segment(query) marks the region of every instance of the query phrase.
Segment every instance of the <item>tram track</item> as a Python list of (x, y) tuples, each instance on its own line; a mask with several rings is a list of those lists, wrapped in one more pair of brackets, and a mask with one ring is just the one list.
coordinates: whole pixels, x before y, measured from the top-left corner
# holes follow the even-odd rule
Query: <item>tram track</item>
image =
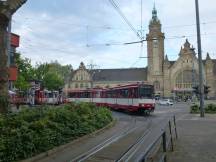
[[(123, 130), (119, 130), (119, 132), (108, 138), (106, 140), (90, 149), (90, 150), (82, 154), (71, 160), (70, 161), (70, 162), (74, 162), (83, 161), (90, 157), (91, 156), (104, 148), (108, 146), (114, 142), (115, 142), (124, 136), (133, 131), (137, 128), (136, 123), (136, 118), (132, 117), (131, 116), (131, 120), (129, 120), (130, 121), (128, 125), (126, 125), (128, 126), (121, 129)], [(128, 123), (128, 119), (127, 120), (121, 117), (117, 119), (120, 123), (120, 121), (122, 122), (127, 121)]]
[[(148, 134), (152, 125), (152, 120), (148, 118), (132, 117), (133, 119), (133, 124), (129, 124), (131, 125), (124, 131), (119, 134), (115, 135), (114, 135), (105, 141), (101, 143), (87, 152), (84, 153), (69, 162), (74, 162), (93, 161), (107, 161), (105, 160), (112, 161), (122, 161), (123, 158), (127, 157), (130, 152), (138, 145), (140, 140), (144, 138), (146, 134)], [(113, 155), (109, 155), (111, 150), (112, 153), (113, 151)], [(108, 156), (106, 156), (106, 151), (107, 153)]]
[(134, 144), (133, 144), (127, 149), (128, 150), (124, 152), (119, 159), (116, 160), (116, 162), (125, 162), (129, 160), (132, 155), (133, 157), (133, 155), (142, 143), (142, 142), (146, 136), (146, 135), (150, 133), (151, 128), (152, 124), (152, 121), (148, 126), (148, 127), (144, 133), (143, 132), (142, 136), (139, 137)]

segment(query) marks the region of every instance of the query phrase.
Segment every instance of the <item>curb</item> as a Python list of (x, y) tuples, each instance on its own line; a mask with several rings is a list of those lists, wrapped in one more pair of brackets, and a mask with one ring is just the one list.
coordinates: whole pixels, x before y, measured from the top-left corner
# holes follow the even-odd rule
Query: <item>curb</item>
[(99, 134), (112, 127), (116, 124), (117, 120), (114, 120), (106, 126), (87, 135), (85, 135), (68, 143), (54, 148), (45, 152), (39, 154), (35, 156), (28, 159), (22, 160), (19, 162), (35, 162), (41, 160), (41, 159), (49, 156), (55, 153), (63, 150), (68, 147), (69, 147), (75, 143), (88, 138), (92, 136), (98, 135)]

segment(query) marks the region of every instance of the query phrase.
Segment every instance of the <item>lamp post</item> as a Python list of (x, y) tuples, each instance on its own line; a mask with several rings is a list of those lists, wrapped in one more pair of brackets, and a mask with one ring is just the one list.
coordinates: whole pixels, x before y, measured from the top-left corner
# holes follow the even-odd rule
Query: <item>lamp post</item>
[(6, 113), (8, 109), (7, 110), (8, 106), (8, 54), (9, 56), (8, 45), (9, 35), (8, 33), (10, 29), (9, 23), (13, 14), (28, 0), (0, 0), (0, 113)]
[(198, 51), (199, 67), (199, 85), (200, 89), (199, 87), (200, 93), (199, 93), (200, 95), (200, 117), (204, 117), (204, 89), (203, 78), (203, 74), (202, 57), (201, 40), (200, 30), (200, 26), (199, 9), (199, 4), (198, 0), (195, 0), (196, 11), (196, 15), (197, 31), (197, 35)]

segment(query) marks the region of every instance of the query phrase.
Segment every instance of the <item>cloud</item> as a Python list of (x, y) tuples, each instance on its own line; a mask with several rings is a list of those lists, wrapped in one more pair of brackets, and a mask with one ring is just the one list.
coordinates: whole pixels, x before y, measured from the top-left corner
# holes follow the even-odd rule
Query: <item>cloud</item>
[[(121, 45), (107, 46), (104, 44), (116, 44), (138, 40), (137, 36), (133, 33), (108, 1), (94, 0), (89, 1), (83, 0), (78, 1), (64, 0), (60, 1), (54, 0), (46, 0), (46, 3), (42, 0), (30, 1), (19, 10), (15, 15), (13, 19), (13, 31), (21, 36), (21, 45), (18, 50), (26, 57), (30, 58), (34, 64), (37, 62), (43, 62), (57, 60), (63, 64), (72, 64), (76, 69), (81, 61), (88, 63), (92, 60), (102, 68), (124, 68), (133, 66), (138, 67), (146, 67), (146, 59), (139, 59), (139, 56), (146, 56), (146, 44), (144, 44), (143, 53), (141, 54), (140, 44), (125, 46)], [(177, 59), (179, 51), (185, 40), (182, 36), (187, 36), (190, 42), (196, 47), (196, 42), (195, 9), (193, 0), (157, 0), (156, 5), (158, 12), (158, 16), (161, 21), (166, 38), (165, 41), (165, 50), (170, 59)], [(214, 31), (216, 23), (214, 23), (215, 19), (215, 8), (216, 2), (211, 0), (200, 1), (200, 9), (201, 21), (206, 23), (201, 25), (202, 33), (203, 34), (202, 41), (204, 56), (208, 50), (211, 56), (215, 59), (215, 45), (214, 45), (216, 33)], [(141, 24), (140, 17), (140, 0), (116, 0), (124, 14), (136, 29), (140, 29)], [(148, 25), (151, 18), (151, 13), (153, 5), (153, 1), (143, 1), (143, 20), (144, 36), (148, 31)], [(88, 43), (89, 47), (86, 46)]]

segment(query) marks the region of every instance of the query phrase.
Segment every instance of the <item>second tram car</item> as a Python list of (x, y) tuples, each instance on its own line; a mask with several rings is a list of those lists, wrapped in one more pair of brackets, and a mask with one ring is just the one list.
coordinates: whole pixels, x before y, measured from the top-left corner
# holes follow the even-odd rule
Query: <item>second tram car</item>
[(99, 106), (104, 106), (109, 107), (113, 109), (120, 110), (125, 110), (131, 112), (136, 112), (148, 114), (154, 111), (155, 107), (154, 90), (154, 86), (152, 85), (141, 83), (136, 83), (138, 84), (133, 84), (115, 87), (107, 89), (92, 89), (76, 91), (72, 91), (68, 92), (68, 101), (71, 102), (92, 102)]

